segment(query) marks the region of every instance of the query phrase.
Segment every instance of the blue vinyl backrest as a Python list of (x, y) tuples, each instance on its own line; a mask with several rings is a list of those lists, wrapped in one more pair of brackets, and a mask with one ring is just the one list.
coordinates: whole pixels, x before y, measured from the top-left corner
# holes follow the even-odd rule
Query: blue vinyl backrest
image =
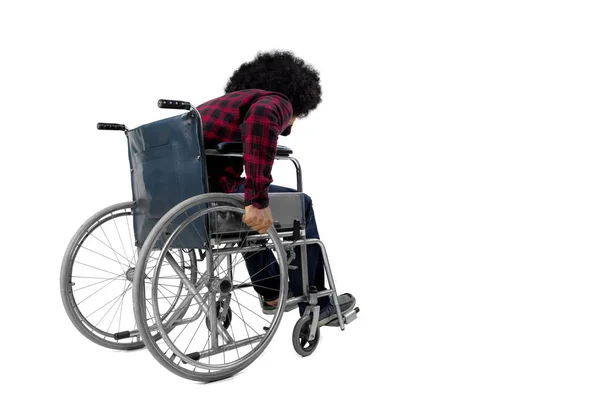
[[(129, 156), (133, 198), (135, 202), (133, 210), (133, 222), (136, 241), (136, 245), (141, 247), (150, 231), (162, 216), (179, 203), (191, 197), (208, 192), (205, 186), (205, 174), (199, 138), (198, 118), (189, 112), (141, 126), (128, 132)], [(187, 227), (178, 237), (172, 245), (173, 247), (190, 248), (203, 248), (206, 230), (200, 220)], [(173, 226), (177, 226), (185, 217), (174, 220)], [(162, 239), (156, 245), (162, 245)]]

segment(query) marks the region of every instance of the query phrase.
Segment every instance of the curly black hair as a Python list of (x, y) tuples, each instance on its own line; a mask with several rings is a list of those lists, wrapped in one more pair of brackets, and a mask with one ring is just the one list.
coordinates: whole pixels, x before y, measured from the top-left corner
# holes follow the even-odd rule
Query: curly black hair
[(242, 64), (231, 76), (225, 88), (225, 93), (248, 89), (259, 89), (278, 92), (287, 96), (292, 104), (293, 114), (299, 118), (307, 116), (310, 111), (314, 110), (321, 101), (321, 90), (319, 72), (289, 51), (272, 51), (263, 53), (259, 52), (254, 60)]

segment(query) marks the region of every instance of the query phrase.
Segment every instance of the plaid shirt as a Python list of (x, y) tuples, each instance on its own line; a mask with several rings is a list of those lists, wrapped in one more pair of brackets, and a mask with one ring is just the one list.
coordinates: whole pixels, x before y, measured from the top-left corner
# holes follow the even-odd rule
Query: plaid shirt
[[(218, 143), (235, 141), (243, 143), (243, 158), (235, 157), (207, 157), (208, 178), (210, 191), (230, 193), (235, 192), (241, 184), (245, 183), (244, 197), (246, 206), (250, 204), (259, 209), (265, 208), (269, 206), (268, 188), (272, 181), (271, 171), (275, 158), (278, 136), (290, 123), (292, 116), (292, 106), (287, 97), (280, 93), (254, 89), (250, 89), (229, 93), (204, 103), (197, 107), (202, 117), (204, 136), (204, 144), (206, 148), (214, 148)], [(244, 167), (246, 178), (240, 178)]]

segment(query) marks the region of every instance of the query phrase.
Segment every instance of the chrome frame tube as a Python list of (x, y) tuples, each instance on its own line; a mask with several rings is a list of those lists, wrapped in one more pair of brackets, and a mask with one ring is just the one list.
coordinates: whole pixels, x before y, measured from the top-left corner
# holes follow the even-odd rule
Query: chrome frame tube
[(254, 252), (269, 249), (273, 249), (275, 245), (271, 244), (267, 244), (263, 246), (255, 245), (257, 246), (249, 246), (241, 248), (227, 249), (217, 249), (213, 251), (215, 255), (216, 254), (220, 256), (228, 255), (229, 256), (233, 254), (241, 253)]
[[(212, 348), (215, 349), (218, 347), (217, 326), (222, 324), (212, 323), (217, 320), (216, 292), (209, 287), (209, 304), (211, 304), (209, 311), (207, 315), (211, 324), (210, 335)], [(209, 279), (212, 280), (214, 277), (214, 268), (212, 256), (212, 251), (210, 245), (206, 250), (206, 257), (207, 271)]]
[[(280, 160), (287, 160), (291, 161), (294, 165), (296, 170), (297, 186), (297, 192), (303, 192), (302, 176), (301, 167), (299, 162), (296, 158), (288, 156), (275, 156), (275, 159)], [(204, 156), (213, 156), (236, 157), (243, 157), (243, 154), (239, 153), (232, 153), (222, 154), (215, 150), (211, 149), (204, 149)]]
[[(308, 298), (310, 290), (309, 289), (309, 285), (308, 268), (306, 243), (304, 242), (306, 239), (304, 234), (302, 234), (302, 244), (300, 245), (301, 259), (301, 269), (303, 294)], [(309, 297), (309, 304), (313, 304), (311, 300)]]
[(339, 325), (341, 330), (345, 330), (345, 325), (343, 317), (337, 296), (337, 292), (333, 278), (330, 265), (325, 247), (321, 240), (312, 238), (310, 239), (305, 239), (306, 244), (316, 244), (320, 247), (323, 257), (325, 266), (325, 270), (330, 288), (333, 292), (333, 300), (336, 310), (338, 317)]
[[(296, 241), (282, 241), (283, 247), (292, 247), (301, 246), (301, 255), (302, 259), (301, 263), (304, 295), (287, 300), (285, 304), (296, 304), (302, 302), (306, 302), (309, 298), (309, 288), (308, 271), (306, 246), (312, 244), (319, 245), (323, 256), (328, 283), (331, 288), (326, 290), (319, 291), (313, 295), (317, 297), (323, 297), (334, 293), (333, 300), (340, 321), (340, 327), (343, 331), (345, 326), (339, 303), (332, 273), (326, 250), (324, 244), (318, 239), (304, 237)], [(273, 244), (267, 244), (263, 246), (251, 246), (241, 249), (237, 248), (233, 249), (220, 249), (214, 250), (215, 254), (223, 255), (225, 254), (230, 255), (236, 253), (250, 252), (272, 248)], [(232, 287), (235, 289), (235, 285)]]
[(292, 157), (286, 157), (286, 159), (290, 160), (295, 166), (296, 167), (297, 185), (297, 191), (302, 193), (303, 189), (302, 178), (301, 167), (299, 162), (296, 158)]
[(200, 148), (200, 152), (199, 157), (201, 157), (203, 165), (204, 173), (205, 188), (208, 193), (209, 190), (208, 173), (206, 161), (206, 155), (204, 143), (204, 137), (203, 130), (202, 117), (200, 113), (195, 106), (191, 106), (190, 108), (192, 112), (196, 115), (198, 119)]
[[(193, 322), (200, 318), (202, 314), (202, 310), (200, 307), (198, 310), (192, 317), (180, 320), (176, 320), (179, 316), (179, 314), (183, 311), (182, 307), (184, 307), (194, 299), (194, 294), (188, 294), (184, 300), (183, 300), (179, 310), (172, 316), (169, 319), (163, 326), (167, 329), (173, 326), (173, 327), (181, 325), (186, 323)], [(130, 331), (130, 336), (139, 336), (139, 330)], [(157, 324), (153, 324), (147, 329), (152, 330), (158, 330)], [(208, 296), (208, 293), (204, 293), (204, 302)]]
[[(285, 304), (297, 304), (301, 302), (306, 302), (309, 298), (309, 283), (308, 276), (307, 255), (306, 246), (313, 244), (319, 245), (323, 256), (328, 285), (332, 288), (312, 294), (318, 298), (333, 294), (333, 302), (338, 315), (339, 325), (341, 330), (345, 330), (345, 325), (339, 302), (337, 296), (337, 292), (325, 246), (320, 239), (302, 237), (302, 238), (296, 241), (282, 241), (283, 247), (292, 247), (301, 246), (301, 255), (302, 259), (301, 263), (304, 295), (287, 300)], [(267, 244), (262, 246), (249, 246), (242, 249), (237, 248), (233, 249), (215, 249), (214, 253), (220, 255), (230, 255), (236, 253), (250, 252), (273, 248), (273, 244)], [(253, 235), (252, 238), (259, 239), (269, 235), (262, 235)], [(232, 239), (231, 242), (239, 242), (239, 240)], [(233, 290), (237, 287), (233, 285)]]
[(223, 353), (223, 352), (251, 344), (252, 343), (262, 340), (265, 335), (263, 334), (261, 335), (253, 336), (253, 337), (240, 340), (236, 342), (231, 343), (211, 349), (203, 351), (204, 352), (199, 353), (199, 359), (203, 358), (217, 354)]
[[(272, 249), (275, 246), (271, 243), (265, 245), (247, 246), (241, 249), (240, 248), (228, 249), (217, 249), (213, 250), (213, 254), (223, 255), (230, 254), (252, 251), (263, 250), (266, 248)], [(282, 240), (282, 244), (286, 247), (294, 247), (299, 246), (303, 244), (313, 244), (316, 239), (306, 238), (302, 238), (295, 241), (290, 240), (286, 241)], [(269, 238), (269, 236), (265, 234), (261, 235), (256, 235), (248, 236), (247, 239), (254, 239), (258, 240), (264, 238)], [(219, 244), (228, 243), (239, 243), (240, 239), (225, 239), (219, 242)], [(292, 232), (290, 234), (286, 236), (292, 236)]]
[[(176, 273), (180, 278), (189, 291), (193, 293), (195, 292), (196, 288), (187, 278), (185, 274), (180, 268), (173, 256), (167, 251), (165, 257), (169, 263)], [(210, 311), (206, 303), (199, 294), (200, 293), (195, 293), (194, 297), (201, 308), (203, 312), (210, 316)], [(216, 323), (210, 325), (215, 327), (218, 332), (225, 340), (230, 341), (231, 339), (228, 333), (223, 329), (222, 325)], [(215, 313), (216, 315), (216, 307), (211, 307)], [(211, 322), (216, 320), (212, 319)]]
[(229, 280), (232, 286), (230, 292), (225, 296), (224, 301), (221, 320), (220, 319), (220, 323), (224, 323), (224, 322), (227, 317), (230, 308), (231, 294), (232, 290), (233, 292), (233, 275), (232, 266), (231, 255), (227, 255), (227, 277)]
[[(236, 244), (240, 242), (240, 238), (233, 238), (229, 239), (225, 238), (222, 238), (217, 241), (215, 238), (211, 238), (211, 245), (226, 244)], [(265, 239), (269, 239), (271, 237), (267, 234), (253, 234), (251, 235), (247, 235), (245, 238), (246, 241), (255, 240)], [(278, 236), (281, 238), (293, 236), (293, 232), (285, 232), (279, 233), (278, 231)]]
[[(191, 317), (186, 319), (179, 320), (171, 322), (168, 322), (167, 327), (173, 326), (177, 326), (182, 324), (195, 321), (200, 318), (202, 314), (202, 310), (200, 307), (197, 312)], [(191, 301), (194, 297), (194, 295), (188, 294), (188, 295), (185, 300), (183, 301), (191, 302)], [(208, 293), (204, 295), (207, 297)], [(187, 297), (190, 297), (188, 301)]]

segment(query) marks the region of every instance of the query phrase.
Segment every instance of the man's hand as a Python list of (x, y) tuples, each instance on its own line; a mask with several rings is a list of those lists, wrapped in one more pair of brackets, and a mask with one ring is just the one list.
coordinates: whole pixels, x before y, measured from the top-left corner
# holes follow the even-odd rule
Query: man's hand
[(267, 232), (267, 231), (273, 224), (273, 220), (271, 210), (269, 206), (263, 209), (258, 209), (251, 205), (245, 207), (245, 213), (243, 217), (243, 222), (252, 228), (262, 234)]

